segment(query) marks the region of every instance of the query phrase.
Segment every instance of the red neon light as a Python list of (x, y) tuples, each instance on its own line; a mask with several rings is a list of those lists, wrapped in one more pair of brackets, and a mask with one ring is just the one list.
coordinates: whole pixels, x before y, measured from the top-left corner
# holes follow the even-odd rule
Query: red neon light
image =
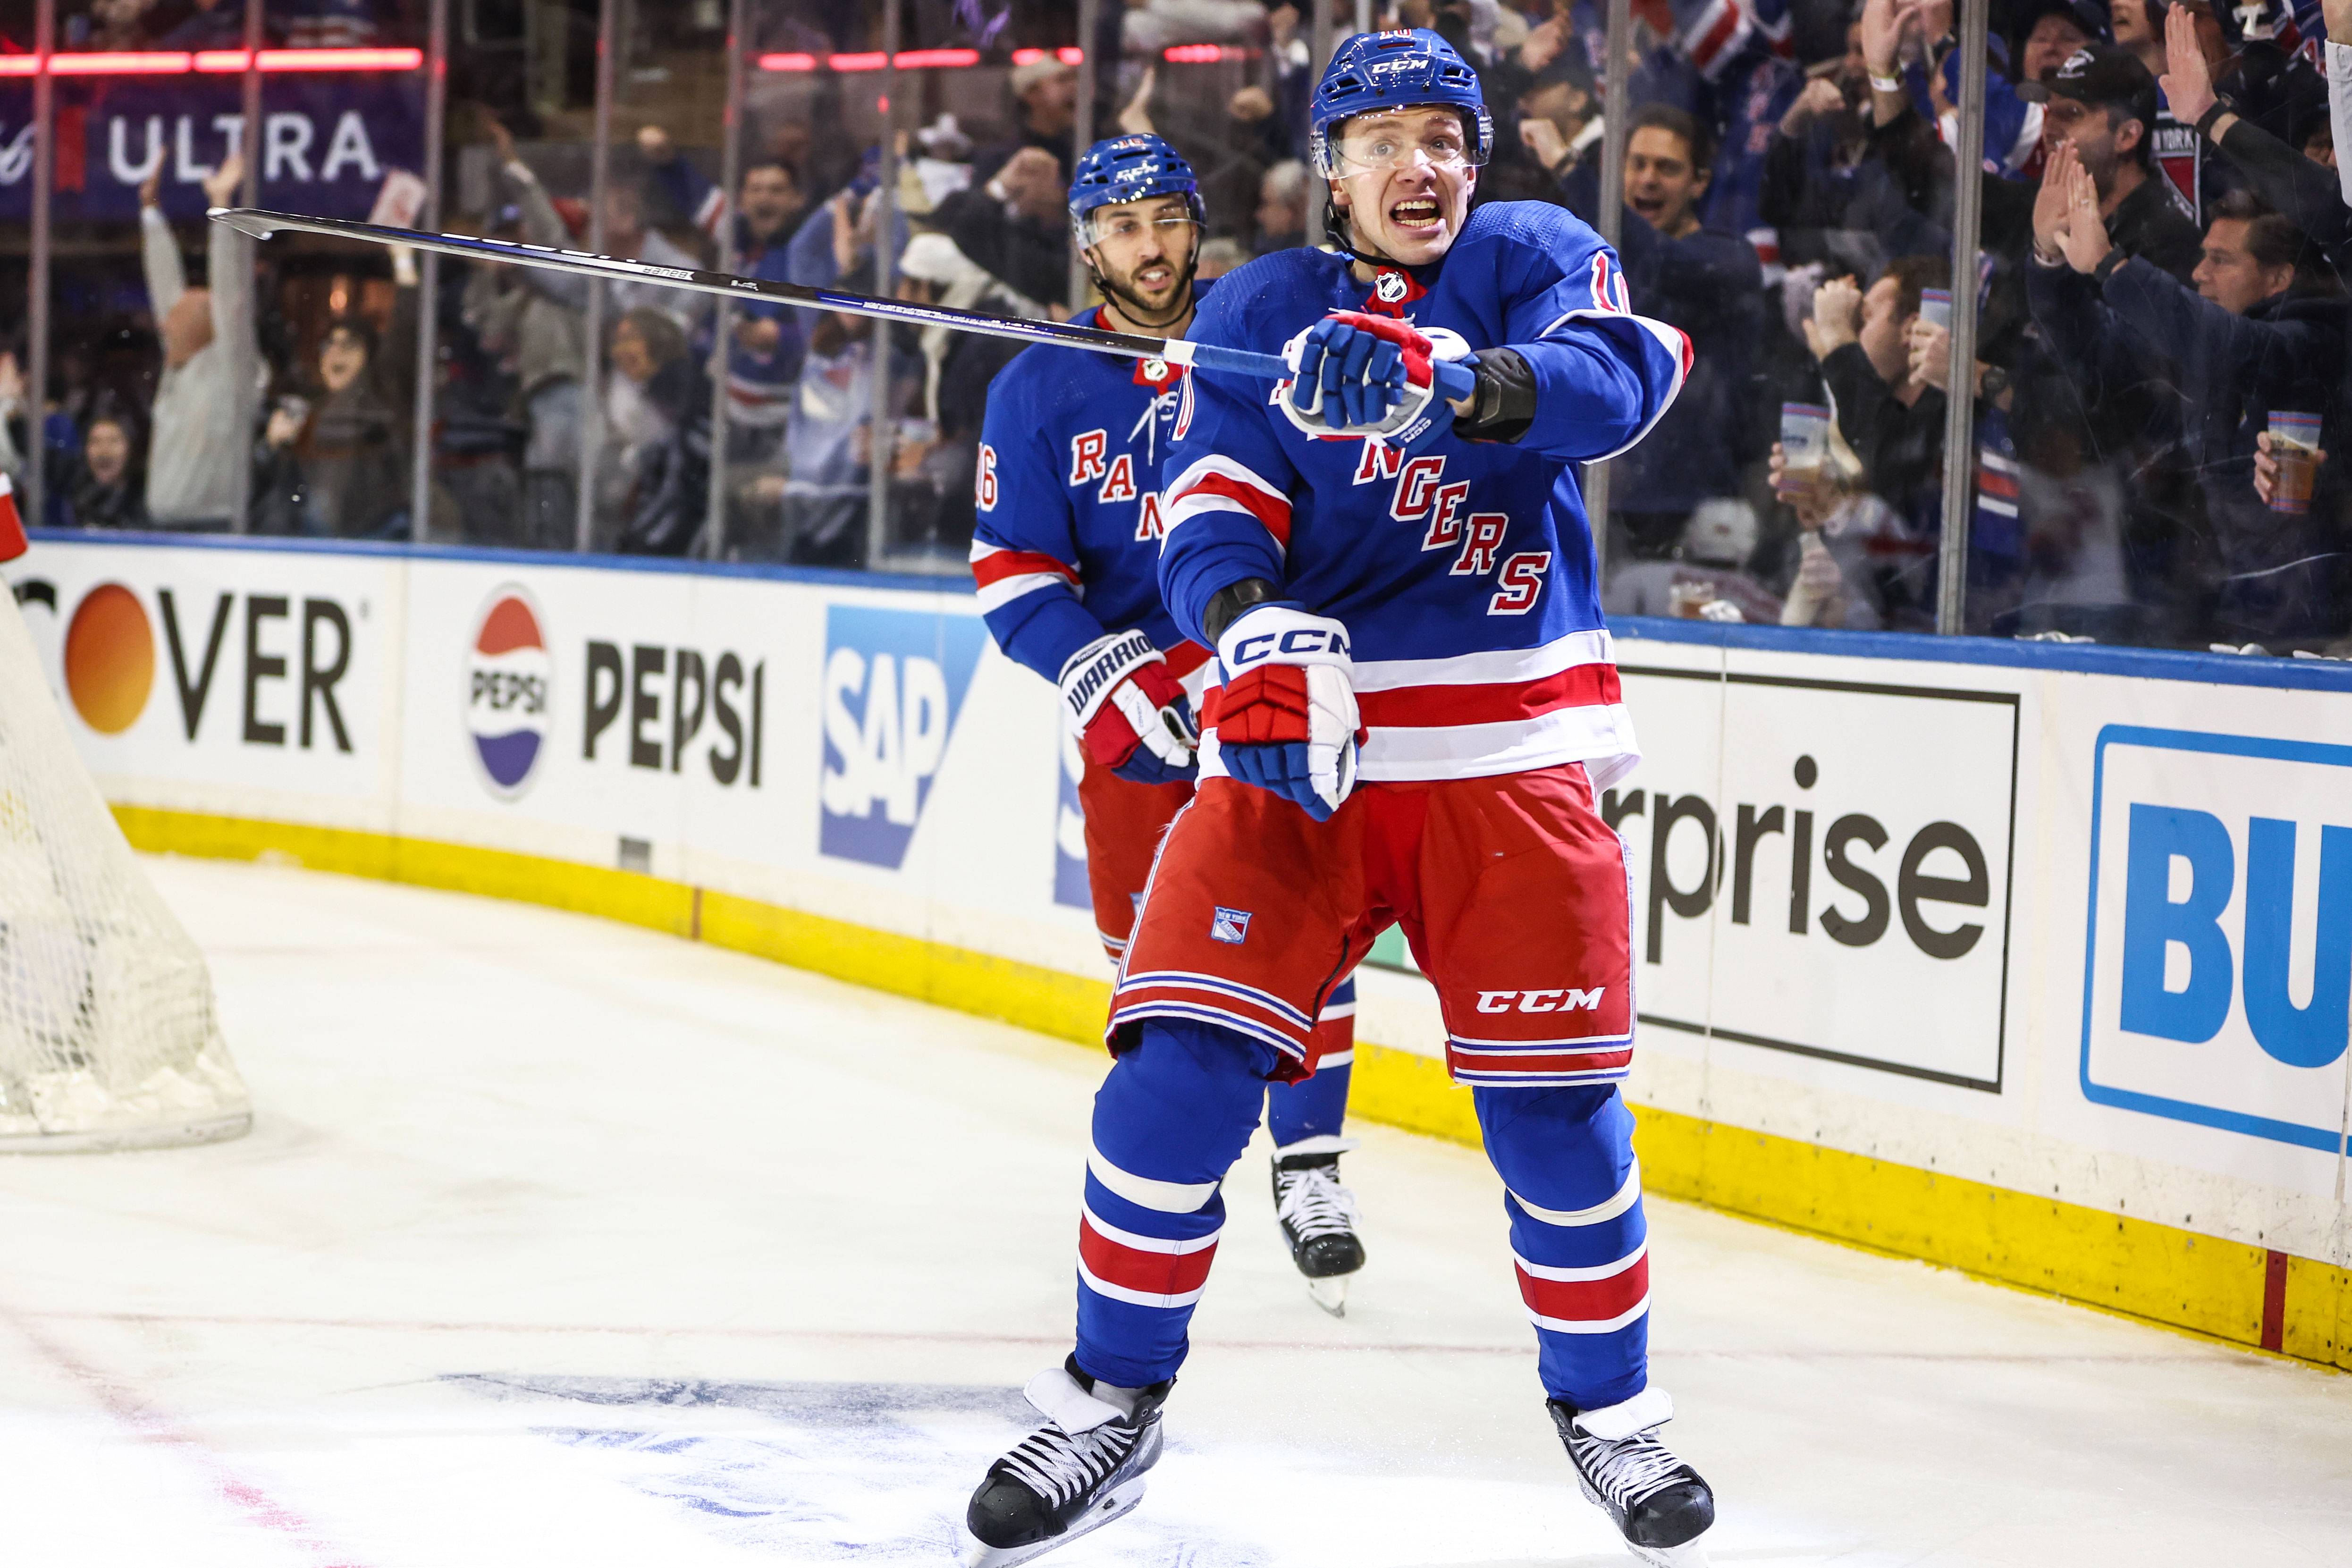
[(1061, 47), (1056, 51), (1056, 57), (1062, 63), (1073, 66), (1080, 65), (1083, 61), (1084, 52), (1082, 48), (1076, 47)]
[(52, 76), (182, 74), (191, 69), (192, 57), (186, 52), (122, 52), (52, 55), (48, 62)]
[[(53, 76), (125, 76), (242, 73), (247, 68), (247, 54), (241, 50), (110, 52), (56, 54), (47, 57), (47, 71)], [(262, 50), (257, 66), (262, 73), (342, 73), (415, 70), (425, 63), (422, 50), (413, 47), (369, 47), (358, 48)], [(0, 78), (41, 75), (42, 57), (20, 55), (0, 57)]]
[(1170, 63), (1213, 63), (1223, 59), (1246, 58), (1246, 51), (1210, 43), (1168, 47), (1163, 52), (1163, 58)]
[[(882, 51), (835, 54), (821, 58), (812, 54), (796, 52), (764, 53), (755, 58), (759, 69), (773, 72), (803, 72), (817, 70), (822, 65), (836, 72), (856, 73), (884, 69), (892, 63), (892, 58)], [(968, 48), (940, 48), (900, 51), (895, 58), (895, 65), (901, 69), (973, 68), (983, 63), (980, 51)], [(1014, 66), (1027, 65), (1046, 58), (1046, 52), (1039, 47), (1015, 50), (1010, 59)], [(1066, 46), (1054, 53), (1062, 63), (1076, 66), (1084, 58), (1082, 49)], [(8, 74), (5, 58), (0, 58), (0, 74)]]

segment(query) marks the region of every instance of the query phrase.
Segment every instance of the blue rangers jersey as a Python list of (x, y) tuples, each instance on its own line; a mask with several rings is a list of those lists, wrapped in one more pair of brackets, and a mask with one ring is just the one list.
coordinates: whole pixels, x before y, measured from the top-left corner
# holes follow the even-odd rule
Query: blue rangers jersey
[[(1292, 425), (1264, 389), (1210, 374), (1183, 381), (1167, 474), (1160, 587), (1179, 627), (1198, 642), (1211, 596), (1234, 582), (1261, 576), (1350, 630), (1353, 684), (1366, 731), (1359, 775), (1370, 782), (1483, 776), (1582, 760), (1604, 786), (1639, 759), (1601, 608), (1594, 549), (1574, 465), (1618, 454), (1638, 442), (1673, 402), (1692, 363), (1688, 342), (1676, 328), (1633, 314), (1616, 256), (1581, 220), (1547, 203), (1496, 203), (1474, 210), (1449, 254), (1430, 268), (1386, 270), (1368, 291), (1341, 256), (1309, 249), (1278, 252), (1226, 276), (1194, 323), (1195, 341), (1271, 353), (1332, 310), (1380, 311), (1459, 333), (1474, 349), (1508, 345), (1527, 360), (1537, 384), (1536, 414), (1517, 442), (1463, 440), (1447, 428), (1413, 458), (1381, 441), (1312, 437)], [(1204, 736), (1202, 775), (1223, 772)]]
[[(1075, 652), (1105, 634), (1140, 627), (1168, 657), (1171, 671), (1181, 679), (1207, 661), (1206, 649), (1186, 644), (1161, 603), (1155, 574), (1165, 520), (1157, 483), (1186, 373), (1164, 363), (1034, 346), (1015, 356), (990, 386), (979, 455), (972, 564), (983, 618), (1005, 654), (1052, 682)], [(1090, 309), (1071, 319), (1080, 325), (1098, 325), (1098, 310)], [(1213, 286), (1197, 282), (1196, 300)]]

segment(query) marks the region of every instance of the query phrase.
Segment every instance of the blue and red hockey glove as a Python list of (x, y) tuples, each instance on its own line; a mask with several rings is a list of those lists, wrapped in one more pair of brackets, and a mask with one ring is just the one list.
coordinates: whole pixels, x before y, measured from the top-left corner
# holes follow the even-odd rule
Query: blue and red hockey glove
[(1217, 648), (1226, 679), (1218, 696), (1215, 722), (1220, 756), (1227, 772), (1236, 779), (1291, 799), (1318, 821), (1328, 820), (1345, 801), (1355, 781), (1361, 729), (1351, 681), (1349, 637), (1341, 622), (1307, 613), (1296, 603), (1275, 601), (1254, 605), (1226, 627)]
[(1280, 387), (1279, 402), (1285, 415), (1299, 429), (1316, 437), (1397, 438), (1409, 451), (1430, 442), (1454, 417), (1446, 401), (1472, 396), (1476, 383), (1468, 342), (1445, 329), (1419, 329), (1393, 317), (1336, 310), (1290, 340), (1282, 352), (1293, 377)]
[(1183, 689), (1147, 635), (1139, 629), (1104, 637), (1082, 648), (1065, 664), (1059, 682), (1069, 725), (1092, 760), (1122, 779), (1150, 785), (1190, 781), (1197, 776), (1197, 740)]

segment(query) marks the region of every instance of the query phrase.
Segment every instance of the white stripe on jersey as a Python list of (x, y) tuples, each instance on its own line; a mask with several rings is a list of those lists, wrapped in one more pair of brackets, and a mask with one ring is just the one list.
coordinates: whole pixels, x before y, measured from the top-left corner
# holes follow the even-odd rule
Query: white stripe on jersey
[(1504, 684), (1541, 679), (1581, 665), (1613, 662), (1613, 638), (1605, 629), (1570, 633), (1537, 647), (1483, 651), (1428, 659), (1355, 660), (1349, 670), (1352, 688), (1358, 692), (1382, 691), (1419, 686)]
[(1025, 595), (1051, 587), (1072, 588), (1067, 578), (1058, 574), (1046, 573), (1009, 577), (978, 588), (976, 594), (978, 607), (983, 615), (993, 611)]

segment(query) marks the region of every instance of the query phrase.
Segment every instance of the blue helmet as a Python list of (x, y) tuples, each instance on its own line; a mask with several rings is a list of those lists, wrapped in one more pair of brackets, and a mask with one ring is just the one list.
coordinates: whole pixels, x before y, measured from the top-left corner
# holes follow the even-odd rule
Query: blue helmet
[(1309, 104), (1310, 152), (1317, 171), (1328, 178), (1340, 173), (1332, 133), (1340, 121), (1375, 110), (1423, 107), (1450, 107), (1463, 111), (1469, 163), (1483, 165), (1492, 153), (1494, 132), (1476, 73), (1442, 37), (1426, 28), (1359, 34), (1342, 41), (1327, 68)]
[(1198, 176), (1192, 166), (1170, 142), (1154, 134), (1129, 134), (1096, 142), (1077, 161), (1068, 190), (1068, 209), (1076, 242), (1082, 250), (1091, 245), (1090, 216), (1098, 208), (1170, 195), (1183, 195), (1195, 224), (1205, 224), (1205, 205), (1200, 195)]

